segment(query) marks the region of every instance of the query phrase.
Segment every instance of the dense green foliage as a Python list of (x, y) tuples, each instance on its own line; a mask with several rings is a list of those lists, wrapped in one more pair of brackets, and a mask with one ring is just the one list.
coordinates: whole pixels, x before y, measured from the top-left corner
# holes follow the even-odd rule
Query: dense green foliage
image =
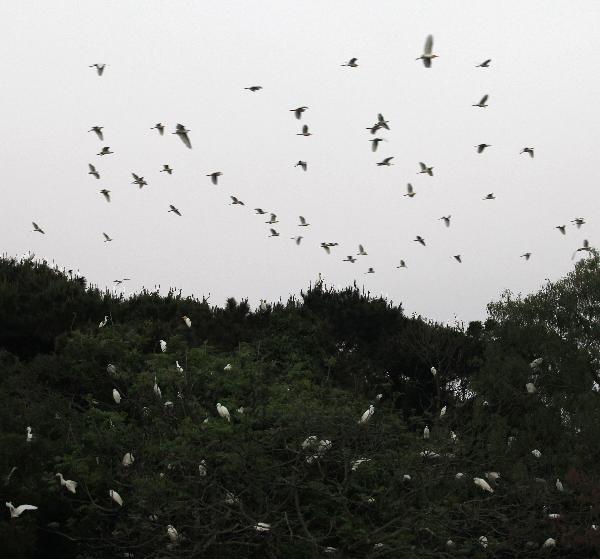
[[(88, 287), (85, 280), (35, 262), (0, 261), (0, 484), (3, 501), (38, 506), (13, 519), (6, 508), (0, 523), (1, 557), (177, 558), (444, 557), (596, 557), (600, 549), (600, 503), (599, 462), (600, 261), (594, 253), (566, 277), (523, 299), (508, 293), (489, 306), (487, 322), (452, 328), (404, 315), (401, 308), (351, 287), (338, 292), (318, 282), (298, 298), (251, 312), (246, 301), (229, 300), (223, 309), (172, 291), (165, 296), (145, 291), (126, 299)], [(482, 491), (472, 480), (499, 471), (500, 478), (489, 483), (494, 493)], [(75, 494), (68, 492), (54, 474), (79, 482)], [(217, 414), (217, 401), (229, 409), (230, 422)], [(372, 403), (376, 412), (363, 424), (358, 421)], [(120, 493), (123, 507), (109, 497), (110, 489)], [(169, 524), (177, 530), (175, 542), (166, 534)], [(270, 531), (257, 531), (257, 522), (270, 523)], [(548, 537), (556, 540), (555, 548), (542, 548)], [(133, 455), (132, 465), (122, 465), (125, 453)], [(556, 490), (556, 478), (561, 478), (565, 491)], [(31, 426), (33, 438), (27, 441), (26, 426)], [(319, 440), (331, 443), (319, 451)], [(425, 425), (432, 434), (424, 441)], [(107, 325), (97, 325), (108, 314)], [(487, 536), (487, 548), (478, 539)]]

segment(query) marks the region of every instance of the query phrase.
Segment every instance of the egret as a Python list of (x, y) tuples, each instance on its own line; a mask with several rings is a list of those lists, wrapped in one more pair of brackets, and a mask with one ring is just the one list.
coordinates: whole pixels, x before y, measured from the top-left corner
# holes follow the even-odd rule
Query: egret
[(11, 518), (16, 518), (20, 516), (23, 512), (31, 510), (36, 510), (39, 508), (32, 505), (24, 504), (17, 507), (13, 506), (12, 502), (5, 502), (6, 506), (8, 507), (10, 512)]
[(432, 451), (426, 450), (420, 452), (420, 456), (424, 458), (430, 458), (434, 459), (439, 458), (440, 455), (439, 454)]
[(106, 146), (102, 148), (101, 152), (100, 152), (96, 155), (103, 156), (109, 154), (114, 154), (114, 152), (112, 151), (110, 151), (110, 147)]
[(108, 323), (109, 317), (107, 316), (105, 316), (103, 320), (100, 322), (98, 327), (101, 328), (103, 328)]
[(423, 439), (428, 440), (430, 437), (430, 430), (428, 426), (426, 425), (423, 431)]
[(109, 235), (104, 232), (102, 234), (104, 238), (104, 242), (111, 242), (113, 240)]
[(565, 235), (566, 233), (566, 225), (561, 225), (554, 227), (559, 230), (562, 235)]
[(451, 549), (455, 547), (455, 544), (453, 540), (452, 539), (448, 539), (446, 542), (446, 547), (450, 548)]
[(252, 92), (256, 92), (261, 90), (264, 87), (255, 85), (253, 86), (243, 88)]
[(167, 172), (167, 174), (171, 175), (173, 171), (173, 169), (167, 164), (163, 164), (163, 169), (160, 170), (161, 174), (163, 172)]
[(458, 438), (454, 431), (450, 431), (450, 439), (451, 439), (453, 443), (457, 441)]
[(104, 197), (106, 201), (110, 203), (111, 200), (110, 195), (110, 191), (106, 189), (102, 189), (100, 192)]
[(532, 254), (533, 253), (528, 252), (523, 254), (520, 257), (525, 259), (525, 261), (528, 261), (530, 258)]
[(375, 400), (379, 402), (383, 398), (383, 394), (381, 393), (380, 393), (376, 395)]
[(162, 393), (160, 387), (158, 386), (156, 377), (155, 375), (153, 390), (155, 395), (160, 399), (162, 399)]
[(302, 106), (295, 109), (290, 110), (292, 113), (293, 111), (296, 119), (301, 119), (303, 112), (304, 112), (309, 108), (305, 106)]
[(480, 544), (484, 549), (488, 547), (488, 540), (486, 536), (480, 536), (478, 540)]
[(180, 537), (177, 531), (172, 525), (168, 525), (167, 528), (167, 534), (169, 538), (173, 544), (177, 544), (180, 538)]
[(346, 262), (355, 263), (356, 261), (356, 257), (355, 259), (352, 255), (348, 255), (345, 259), (341, 260)]
[(224, 174), (220, 171), (216, 171), (206, 175), (207, 176), (211, 178), (211, 181), (213, 185), (218, 185), (218, 178)]
[(426, 246), (425, 240), (419, 235), (418, 234), (414, 240), (415, 242), (419, 242), (422, 246)]
[(401, 259), (400, 262), (399, 266), (396, 266), (396, 268), (407, 268), (405, 261)]
[(206, 477), (207, 473), (206, 462), (203, 458), (203, 460), (201, 460), (198, 466), (199, 475), (202, 477)]
[(348, 62), (341, 65), (343, 67), (351, 67), (353, 68), (358, 67), (357, 61), (358, 59), (354, 57), (355, 58), (351, 58)]
[(428, 174), (429, 176), (433, 176), (433, 168), (435, 167), (428, 167), (425, 163), (421, 162), (419, 162), (420, 169), (422, 169), (416, 174)]
[(231, 421), (230, 414), (227, 408), (219, 403), (216, 405), (219, 416), (225, 419), (229, 422)]
[(93, 164), (88, 164), (89, 172), (87, 173), (93, 176), (97, 179), (100, 179), (100, 175)]
[(172, 212), (177, 215), (180, 216), (182, 215), (178, 209), (173, 205), (169, 205), (170, 209), (168, 212), (168, 213)]
[(433, 365), (430, 369), (431, 374), (435, 377), (437, 374), (437, 370)]
[(578, 229), (581, 228), (582, 225), (586, 223), (584, 219), (585, 218), (578, 217), (571, 221)]
[(151, 127), (151, 131), (152, 129), (156, 129), (162, 137), (163, 134), (164, 136), (164, 130), (165, 126), (161, 123), (157, 123), (154, 127)]
[(179, 135), (178, 136), (184, 144), (184, 145), (190, 149), (192, 148), (191, 142), (189, 138), (188, 133), (191, 131), (186, 129), (184, 125), (180, 124), (176, 124), (176, 130), (173, 134)]
[(309, 447), (313, 446), (317, 441), (317, 436), (313, 435), (308, 437), (300, 444), (303, 449), (307, 449)]
[(376, 124), (371, 127), (367, 127), (366, 129), (370, 131), (373, 136), (380, 128), (381, 127), (377, 124)]
[(491, 60), (492, 59), (488, 59), (477, 65), (475, 66), (477, 67), (488, 68), (490, 64)]
[(488, 480), (493, 481), (497, 481), (501, 476), (499, 472), (493, 471), (488, 471), (490, 472), (485, 472), (485, 476)]
[(309, 136), (313, 134), (309, 132), (309, 128), (308, 125), (303, 125), (301, 133), (295, 134), (298, 135), (305, 136)]
[(494, 193), (489, 193), (482, 199), (485, 200), (494, 200), (495, 198), (495, 197)]
[(59, 478), (62, 486), (66, 487), (67, 490), (74, 494), (76, 493), (76, 489), (78, 484), (76, 481), (70, 480), (65, 480), (62, 474), (58, 473), (54, 476)]
[(43, 234), (45, 234), (45, 231), (40, 228), (36, 222), (32, 222), (33, 230), (33, 232), (37, 232)]
[(192, 323), (190, 318), (185, 315), (181, 317), (182, 318), (188, 328), (191, 328)]
[(556, 546), (556, 540), (552, 538), (549, 538), (545, 540), (542, 547), (545, 548), (552, 548)]
[(440, 418), (443, 418), (446, 413), (447, 409), (447, 406), (443, 406), (443, 407), (440, 411)]
[(453, 257), (458, 263), (462, 263), (462, 258), (460, 254), (458, 255), (454, 255)]
[(131, 173), (134, 180), (131, 184), (136, 184), (138, 185), (140, 189), (147, 185), (148, 184), (144, 177), (140, 176), (139, 176), (135, 173)]
[(352, 471), (356, 471), (361, 464), (367, 462), (371, 460), (372, 459), (364, 458), (360, 458), (355, 460), (351, 463), (351, 469)]
[(370, 274), (376, 273), (375, 272), (373, 267), (369, 267), (367, 272), (365, 273)]
[(96, 68), (96, 69), (98, 76), (102, 76), (105, 68), (107, 65), (103, 63), (96, 63), (95, 64), (88, 66), (92, 68)]
[(493, 493), (494, 491), (488, 483), (483, 479), (478, 477), (474, 477), (473, 480), (475, 484), (476, 485), (480, 488), (485, 491), (488, 491), (489, 493)]
[(477, 104), (474, 104), (471, 106), (483, 108), (488, 106), (486, 103), (489, 97), (486, 93)]
[(363, 244), (359, 244), (358, 250), (360, 251), (356, 254), (360, 256), (365, 256), (369, 254), (365, 251)]
[(166, 341), (161, 339), (162, 340), (159, 340), (160, 347), (162, 352), (165, 353), (167, 349), (167, 345)]
[(403, 481), (411, 481), (412, 479), (410, 475), (408, 474), (404, 474), (403, 477)]
[(379, 143), (385, 139), (381, 138), (373, 138), (375, 139), (371, 139), (368, 141), (372, 142), (371, 147), (372, 152), (376, 152), (378, 148)]
[(371, 404), (367, 410), (363, 413), (359, 421), (358, 420), (358, 424), (362, 424), (365, 423), (370, 420), (370, 419), (373, 415), (375, 411), (374, 406)]
[(591, 252), (591, 248), (590, 247), (588, 239), (584, 239), (583, 242), (583, 246), (575, 250), (575, 251), (572, 256), (572, 260), (578, 252), (582, 251), (587, 252)]
[(225, 371), (231, 371), (232, 369), (232, 365), (229, 363), (225, 365), (224, 370)]
[(536, 392), (536, 388), (534, 384), (530, 382), (529, 382), (525, 384), (527, 392), (527, 393), (532, 394)]
[(122, 464), (124, 467), (128, 467), (132, 465), (134, 463), (135, 459), (131, 452), (126, 452), (122, 459)]
[(241, 200), (234, 196), (230, 195), (231, 201), (232, 199), (231, 205), (246, 205)]
[(535, 369), (540, 366), (543, 362), (543, 358), (536, 358), (529, 364), (530, 366), (530, 368)]
[(110, 491), (109, 489), (109, 495), (112, 500), (116, 502), (119, 506), (123, 507), (123, 501), (121, 497), (117, 491), (111, 489)]
[(535, 449), (531, 451), (531, 453), (534, 457), (539, 459), (541, 456), (541, 452), (537, 449)]
[(426, 39), (422, 55), (415, 60), (422, 60), (425, 67), (430, 69), (432, 62), (433, 58), (439, 57), (435, 54), (432, 54), (433, 44), (433, 35), (428, 35)]
[(564, 491), (564, 487), (562, 483), (558, 477), (555, 484), (556, 488), (559, 492), (563, 492)]
[(301, 167), (303, 171), (307, 171), (307, 167), (308, 165), (306, 161), (299, 160), (295, 165), (295, 167)]
[(179, 373), (183, 373), (184, 371), (184, 370), (180, 365), (177, 359), (176, 362), (176, 367)]
[(391, 157), (387, 157), (385, 158), (380, 162), (376, 163), (377, 166), (390, 166), (394, 164), (390, 162), (394, 158), (392, 155)]
[(114, 400), (116, 404), (120, 404), (121, 400), (121, 396), (119, 392), (116, 388), (113, 388), (112, 395)]
[(310, 225), (303, 216), (299, 216), (299, 218), (300, 222), (298, 226), (305, 227)]
[(548, 513), (548, 518), (551, 519), (556, 520), (561, 518), (561, 515), (556, 513), (550, 513), (549, 515)]
[(270, 531), (271, 527), (271, 525), (267, 523), (262, 522), (258, 522), (255, 526), (255, 530), (259, 532), (266, 532)]
[(255, 208), (255, 210), (256, 214), (261, 215), (265, 215), (267, 212), (261, 208)]
[(455, 475), (455, 479), (459, 480), (463, 478), (464, 476), (465, 475), (461, 472), (459, 472)]
[(99, 126), (94, 126), (87, 132), (94, 132), (100, 140), (104, 140), (102, 131), (103, 127)]
[(532, 159), (534, 156), (534, 148), (526, 147), (519, 153), (521, 154), (525, 153), (529, 154)]

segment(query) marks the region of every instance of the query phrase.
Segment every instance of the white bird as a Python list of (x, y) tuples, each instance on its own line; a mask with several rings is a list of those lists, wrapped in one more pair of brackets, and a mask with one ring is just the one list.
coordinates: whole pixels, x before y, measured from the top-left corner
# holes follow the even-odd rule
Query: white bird
[(167, 345), (166, 341), (162, 340), (159, 340), (160, 347), (162, 352), (165, 353), (167, 349)]
[(423, 431), (423, 439), (428, 440), (430, 437), (430, 430), (428, 426), (426, 425)]
[(168, 525), (167, 528), (167, 534), (169, 538), (173, 544), (177, 544), (180, 538), (178, 532), (172, 525)]
[(226, 371), (230, 371), (232, 370), (232, 366), (229, 362), (227, 365), (226, 364), (223, 370)]
[(364, 458), (360, 458), (355, 460), (351, 463), (351, 467), (352, 471), (356, 471), (358, 468), (362, 463), (370, 461), (372, 459)]
[(488, 540), (486, 536), (480, 536), (478, 540), (480, 544), (483, 548), (487, 548), (488, 546)]
[(104, 319), (99, 324), (99, 328), (103, 328), (108, 322), (109, 317), (105, 315)]
[(158, 386), (156, 377), (155, 375), (153, 390), (156, 396), (160, 399), (162, 398), (162, 393), (160, 387)]
[(76, 489), (78, 484), (76, 481), (70, 480), (65, 480), (62, 474), (58, 473), (54, 476), (59, 478), (62, 486), (66, 487), (67, 490), (74, 494), (76, 493)]
[(474, 477), (473, 480), (475, 484), (476, 485), (483, 490), (488, 492), (493, 493), (494, 491), (488, 483), (483, 479), (478, 477)]
[(429, 167), (425, 163), (421, 162), (419, 162), (420, 169), (422, 169), (416, 174), (428, 174), (429, 176), (433, 176), (433, 166)]
[(459, 480), (463, 478), (464, 476), (465, 475), (461, 472), (459, 472), (455, 475), (455, 479)]
[(271, 525), (267, 523), (259, 522), (255, 525), (255, 530), (261, 532), (266, 532), (270, 531)]
[(375, 411), (374, 406), (370, 405), (368, 409), (363, 413), (359, 421), (358, 420), (358, 424), (362, 424), (365, 423), (370, 420)]
[(126, 452), (122, 459), (122, 464), (124, 467), (128, 467), (132, 465), (134, 463), (135, 459), (131, 452)]
[(485, 472), (485, 476), (488, 480), (493, 481), (497, 481), (501, 476), (499, 472), (493, 471), (488, 471), (490, 472)]
[(530, 368), (534, 369), (540, 366), (543, 362), (543, 358), (535, 358), (530, 364)]
[(403, 481), (411, 481), (412, 479), (412, 477), (408, 474), (404, 474), (403, 477)]
[(17, 507), (13, 506), (12, 502), (5, 502), (6, 506), (8, 507), (10, 512), (11, 518), (16, 518), (20, 516), (23, 512), (31, 510), (36, 510), (39, 508), (32, 505), (24, 504)]
[(536, 392), (536, 388), (534, 384), (530, 382), (528, 382), (527, 384), (526, 382), (526, 387), (527, 393), (532, 394)]
[(112, 374), (116, 374), (117, 370), (115, 366), (111, 363), (109, 363), (106, 369), (107, 373)]
[(203, 460), (201, 460), (198, 466), (199, 474), (202, 477), (206, 477), (207, 473), (206, 462), (203, 458)]
[(539, 459), (541, 456), (542, 455), (540, 451), (536, 449), (535, 449), (531, 451), (531, 454), (535, 457)]
[(376, 395), (375, 400), (379, 402), (383, 398), (383, 394), (381, 393), (380, 393)]
[(562, 483), (558, 477), (555, 484), (556, 488), (559, 492), (563, 492), (564, 491), (564, 487)]
[(447, 406), (443, 406), (443, 407), (440, 411), (440, 418), (444, 417), (444, 414), (445, 416), (447, 410)]
[(556, 546), (556, 540), (552, 538), (549, 538), (545, 540), (542, 547), (545, 548), (552, 548)]
[(88, 164), (89, 172), (87, 173), (93, 176), (97, 179), (100, 179), (100, 175), (98, 171), (96, 169), (94, 165), (90, 164)]
[(454, 431), (450, 431), (450, 437), (453, 442), (456, 442), (458, 438)]
[(116, 388), (113, 388), (112, 395), (114, 400), (116, 404), (120, 404), (121, 400), (121, 396), (119, 392)]
[(184, 370), (180, 365), (177, 359), (176, 362), (176, 367), (179, 373), (183, 373), (184, 371)]
[(192, 148), (191, 142), (189, 138), (188, 133), (191, 131), (186, 129), (184, 125), (180, 124), (176, 124), (176, 131), (172, 134), (174, 134), (178, 135), (184, 144), (184, 145), (190, 149)]
[(192, 322), (190, 318), (184, 315), (182, 318), (183, 319), (185, 323), (188, 328), (191, 328)]
[(437, 374), (437, 370), (433, 365), (430, 370), (432, 375), (435, 377)]
[(308, 437), (300, 444), (303, 449), (307, 449), (309, 447), (313, 446), (317, 441), (317, 436), (313, 435)]
[(422, 60), (425, 67), (430, 69), (432, 62), (433, 58), (439, 57), (435, 54), (432, 54), (433, 44), (433, 35), (428, 35), (426, 39), (423, 51), (424, 51), (422, 55), (415, 60)]
[(557, 513), (550, 513), (549, 515), (548, 513), (548, 518), (551, 519), (556, 520), (561, 518), (561, 515)]
[(31, 426), (27, 426), (26, 431), (27, 433), (26, 438), (26, 442), (30, 444), (33, 439), (33, 435)]
[(119, 506), (123, 506), (123, 501), (121, 497), (117, 491), (111, 489), (110, 491), (109, 489), (109, 495), (112, 500), (116, 502)]
[(216, 405), (219, 416), (225, 419), (229, 422), (231, 421), (230, 414), (227, 408), (219, 403)]

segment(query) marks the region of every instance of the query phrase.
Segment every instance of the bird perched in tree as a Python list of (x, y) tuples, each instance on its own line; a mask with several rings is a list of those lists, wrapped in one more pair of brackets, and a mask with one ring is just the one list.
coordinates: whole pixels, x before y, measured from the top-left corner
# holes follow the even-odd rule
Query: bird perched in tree
[(160, 399), (162, 399), (162, 392), (160, 388), (157, 383), (157, 380), (156, 375), (154, 379), (153, 391), (156, 397)]
[(308, 125), (303, 125), (301, 133), (295, 134), (298, 135), (305, 136), (309, 136), (313, 134), (309, 132), (309, 128)]
[(443, 406), (441, 410), (440, 411), (440, 419), (444, 417), (447, 411), (447, 406)]
[(356, 471), (361, 464), (366, 462), (371, 461), (371, 459), (365, 458), (359, 458), (351, 462), (351, 469), (352, 471)]
[(531, 453), (534, 457), (539, 459), (541, 456), (541, 452), (539, 450), (535, 449), (531, 451)]
[(410, 198), (414, 197), (416, 194), (411, 183), (408, 183), (407, 186), (407, 193), (403, 195), (406, 196), (408, 196)]
[(89, 172), (87, 173), (93, 176), (97, 179), (101, 178), (99, 173), (96, 169), (94, 165), (90, 164), (88, 164)]
[(425, 240), (419, 235), (418, 234), (414, 240), (414, 241), (419, 243), (423, 246), (426, 246)]
[(225, 365), (223, 370), (226, 371), (231, 371), (232, 369), (232, 365), (229, 363)]
[(111, 363), (109, 363), (106, 368), (107, 373), (113, 375), (117, 373), (117, 370), (115, 366)]
[(176, 124), (176, 131), (172, 134), (178, 135), (178, 136), (184, 144), (184, 145), (190, 149), (192, 148), (191, 142), (189, 138), (188, 134), (191, 130), (186, 129), (184, 125), (180, 124)]
[(431, 374), (435, 377), (437, 374), (437, 370), (433, 365), (430, 369)]
[(206, 477), (207, 473), (206, 461), (204, 460), (205, 459), (201, 460), (198, 466), (199, 475), (202, 477)]
[(545, 540), (542, 547), (545, 548), (552, 548), (556, 546), (556, 540), (552, 538), (549, 538)]
[(120, 506), (122, 507), (123, 505), (123, 501), (121, 497), (117, 491), (111, 489), (110, 491), (109, 489), (109, 497), (114, 501)]
[(428, 167), (425, 163), (421, 162), (419, 162), (420, 169), (422, 169), (417, 173), (420, 174), (428, 174), (429, 176), (433, 176), (433, 172), (432, 172), (434, 167)]
[(472, 105), (472, 106), (477, 107), (484, 108), (488, 106), (487, 104), (486, 104), (489, 97), (489, 95), (485, 94), (478, 103)]
[(275, 230), (276, 229), (270, 228), (270, 229), (270, 233), (269, 237), (277, 237), (281, 235)]
[(478, 477), (474, 477), (473, 480), (475, 484), (476, 485), (480, 488), (485, 491), (488, 491), (489, 493), (493, 493), (494, 491), (488, 483), (483, 479)]
[(113, 154), (114, 152), (110, 150), (110, 147), (106, 146), (102, 148), (101, 152), (100, 152), (96, 155), (103, 156), (109, 154)]
[(536, 392), (536, 388), (534, 384), (530, 382), (529, 382), (525, 384), (527, 393), (532, 394)]
[(494, 482), (498, 480), (501, 476), (499, 472), (493, 471), (488, 471), (490, 472), (485, 472), (485, 477), (489, 480)]
[(258, 86), (254, 85), (256, 86), (245, 87), (244, 89), (249, 90), (252, 92), (257, 92), (264, 88), (262, 86)]
[(106, 189), (101, 189), (103, 190), (99, 191), (104, 197), (106, 201), (110, 203), (111, 199), (110, 196), (110, 191)]
[(520, 257), (525, 259), (525, 261), (528, 261), (530, 258), (532, 253), (528, 252), (520, 256)]
[(300, 226), (305, 227), (310, 225), (303, 216), (299, 216), (299, 218), (300, 222), (298, 226)]
[(178, 209), (173, 205), (169, 205), (170, 209), (168, 212), (168, 213), (172, 212), (177, 215), (180, 216), (182, 215)]
[(494, 200), (495, 198), (495, 197), (494, 193), (490, 193), (486, 195), (487, 196), (482, 199), (484, 200)]
[(96, 63), (89, 66), (90, 67), (96, 68), (96, 69), (98, 76), (102, 76), (106, 66), (108, 66), (106, 64), (102, 63)]
[(190, 318), (185, 315), (181, 317), (182, 318), (188, 328), (191, 328), (192, 322)]
[(75, 481), (71, 480), (65, 480), (62, 474), (58, 473), (54, 476), (59, 478), (62, 486), (66, 487), (66, 489), (70, 492), (74, 494), (76, 493), (77, 485), (79, 484)]
[(558, 477), (555, 484), (556, 488), (559, 492), (563, 492), (564, 491), (564, 487), (562, 483)]
[(443, 216), (440, 218), (438, 219), (443, 220), (443, 221), (446, 226), (446, 227), (450, 227), (451, 214), (447, 216)]
[(365, 251), (363, 244), (359, 244), (358, 248), (359, 252), (356, 254), (360, 256), (365, 256), (369, 254)]
[(369, 421), (373, 415), (375, 411), (374, 406), (370, 405), (368, 409), (364, 412), (358, 422), (358, 424), (363, 424)]
[(122, 464), (124, 467), (128, 467), (132, 465), (134, 463), (135, 459), (131, 452), (126, 452), (122, 459)]
[(395, 268), (405, 268), (407, 267), (405, 262), (404, 260), (400, 260), (400, 264)]
[(355, 58), (351, 58), (349, 61), (341, 65), (343, 67), (351, 67), (353, 68), (358, 67), (357, 60), (359, 59)]
[(167, 345), (166, 341), (161, 339), (162, 340), (159, 340), (160, 347), (162, 352), (165, 353), (167, 350)]
[(296, 119), (301, 119), (302, 115), (308, 108), (309, 107), (303, 106), (290, 110), (292, 113), (293, 111)]
[(180, 536), (177, 531), (173, 526), (169, 524), (167, 527), (167, 534), (172, 544), (176, 544), (180, 541)]
[(458, 263), (462, 263), (462, 257), (459, 253), (459, 255), (454, 255), (453, 257)]
[(479, 537), (478, 540), (480, 544), (484, 549), (488, 547), (488, 540), (486, 536), (485, 535)]
[(526, 147), (519, 153), (521, 154), (525, 153), (529, 154), (532, 159), (534, 156), (534, 148)]
[(378, 146), (381, 141), (386, 141), (382, 138), (376, 138), (368, 140), (372, 143), (371, 148), (372, 152), (376, 152), (378, 148)]
[(562, 235), (566, 235), (566, 225), (561, 225), (554, 227), (559, 230)]
[(219, 403), (217, 403), (216, 407), (218, 413), (220, 417), (225, 419), (229, 422), (231, 421), (230, 414), (227, 408)]
[(543, 358), (540, 357), (535, 359), (529, 364), (530, 366), (530, 368), (535, 369), (540, 366), (543, 362)]
[(168, 164), (163, 164), (163, 169), (159, 172), (166, 172), (170, 175), (172, 174), (173, 170)]
[(213, 185), (218, 185), (218, 178), (223, 175), (223, 173), (219, 171), (205, 175), (211, 177), (211, 181)]
[(99, 323), (98, 327), (101, 328), (103, 328), (108, 323), (109, 317), (106, 315), (105, 315), (103, 320)]
[(348, 261), (346, 262), (355, 263), (356, 261), (356, 257), (355, 259), (352, 255), (348, 255), (343, 261)]
[(109, 235), (104, 232), (102, 234), (104, 238), (104, 242), (111, 242), (113, 240)]
[(256, 531), (261, 532), (266, 532), (270, 531), (271, 527), (271, 525), (267, 523), (262, 522), (258, 522), (254, 527)]
[(480, 144), (477, 144), (479, 145), (475, 146), (477, 149), (477, 153), (479, 154), (483, 153), (484, 150), (489, 147), (493, 147), (491, 145), (484, 143)]
[(422, 60), (425, 67), (430, 69), (432, 62), (433, 58), (439, 57), (435, 54), (432, 54), (433, 46), (433, 35), (428, 35), (426, 39), (422, 55), (415, 60)]
[(103, 140), (103, 133), (102, 131), (103, 127), (99, 126), (94, 126), (87, 132), (94, 132), (100, 140)]
[(308, 166), (306, 161), (299, 160), (295, 165), (295, 167), (301, 167), (303, 171), (307, 171), (307, 166)]
[(246, 205), (242, 202), (244, 201), (239, 200), (237, 197), (230, 195), (230, 197), (232, 201), (230, 205)]
[(156, 129), (162, 137), (163, 134), (164, 136), (164, 131), (165, 127), (162, 123), (158, 123), (153, 127), (151, 127), (151, 131), (152, 129)]
[(16, 518), (20, 516), (23, 512), (28, 511), (36, 510), (39, 508), (32, 505), (26, 504), (20, 505), (16, 507), (13, 506), (12, 502), (7, 502), (5, 503), (9, 510), (11, 518)]
[(183, 374), (184, 370), (180, 365), (177, 359), (175, 363), (176, 365), (176, 367), (179, 373)]
[(381, 162), (377, 162), (376, 165), (379, 166), (390, 166), (394, 164), (390, 161), (395, 157), (391, 156), (393, 157), (388, 157), (384, 158)]
[(491, 62), (491, 59), (488, 59), (477, 65), (475, 66), (477, 67), (488, 68)]
[(115, 387), (112, 392), (113, 400), (114, 400), (116, 404), (120, 404), (121, 400), (121, 396), (119, 392)]
[(426, 425), (423, 431), (423, 438), (424, 440), (428, 440), (430, 437), (430, 430), (428, 426)]
[(45, 234), (45, 231), (40, 228), (36, 222), (32, 222), (33, 230), (33, 232), (37, 232), (43, 234)]

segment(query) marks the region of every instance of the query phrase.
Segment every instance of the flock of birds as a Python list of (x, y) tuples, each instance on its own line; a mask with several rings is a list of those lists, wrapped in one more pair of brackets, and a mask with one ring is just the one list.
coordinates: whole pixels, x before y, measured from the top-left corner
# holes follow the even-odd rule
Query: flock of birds
[[(438, 57), (433, 51), (433, 35), (426, 37), (423, 53), (415, 60), (422, 61), (425, 68), (431, 68), (434, 59)], [(280, 237), (280, 232), (274, 227), (279, 221), (276, 214), (258, 207), (253, 210), (260, 216), (268, 216), (266, 223), (269, 227), (269, 237)], [(177, 124), (172, 134), (177, 136), (187, 149), (192, 149), (190, 130), (182, 124)], [(373, 136), (390, 129), (389, 121), (379, 112), (376, 122), (367, 128)], [(354, 264), (360, 257), (368, 255), (363, 245), (359, 245), (357, 254), (348, 254), (342, 261)], [(434, 166), (422, 162), (418, 162), (418, 174), (434, 177)], [(141, 189), (149, 184), (144, 176), (132, 172), (133, 183)], [(320, 241), (320, 247), (330, 255), (333, 248), (339, 246), (339, 242), (327, 241)], [(223, 176), (223, 171), (214, 171), (206, 175), (214, 186), (219, 186), (219, 178)], [(309, 106), (300, 106), (291, 110), (297, 120), (301, 120)], [(88, 131), (94, 133), (100, 141), (104, 141), (103, 126), (95, 125)], [(381, 142), (386, 141), (384, 137), (375, 137), (370, 140), (372, 152), (377, 152)], [(89, 163), (88, 174), (97, 179), (101, 179), (101, 174), (95, 164)], [(393, 165), (394, 156), (388, 156), (375, 164), (380, 167), (388, 167)], [(167, 212), (179, 217), (183, 216), (184, 212), (174, 204), (169, 204)], [(477, 103), (473, 103), (473, 107), (488, 108), (489, 95), (485, 94)], [(574, 251), (573, 259), (578, 252), (589, 252), (591, 248), (587, 238), (581, 246)], [(96, 70), (98, 76), (103, 76), (107, 64), (96, 63), (90, 66)], [(164, 136), (166, 126), (160, 122), (152, 126), (150, 130), (156, 130), (160, 136)], [(358, 58), (352, 58), (341, 66), (355, 69), (359, 67)], [(525, 147), (519, 152), (533, 159), (535, 155), (535, 147)], [(417, 194), (412, 184), (407, 183), (405, 196), (411, 199)], [(245, 206), (245, 202), (235, 195), (230, 195), (230, 205)], [(104, 147), (96, 154), (101, 157), (114, 154), (109, 145)], [(304, 124), (297, 135), (307, 137), (312, 135), (308, 125)], [(480, 143), (475, 147), (478, 154), (482, 154), (492, 145), (485, 143)], [(107, 202), (111, 202), (111, 191), (103, 187), (99, 192)], [(423, 236), (417, 234), (413, 240), (425, 248), (428, 244)], [(571, 221), (578, 229), (585, 224), (585, 218), (577, 217)], [(309, 166), (307, 161), (300, 160), (294, 165), (306, 172)], [(298, 227), (308, 227), (311, 225), (304, 216), (299, 216)], [(243, 88), (255, 94), (263, 89), (259, 84)], [(451, 225), (452, 215), (439, 217), (448, 229)], [(160, 171), (172, 175), (174, 169), (168, 164), (163, 164)], [(479, 68), (490, 68), (491, 59), (487, 59), (475, 66)], [(108, 232), (101, 232), (105, 243), (113, 242), (113, 238)], [(34, 232), (45, 234), (45, 230), (36, 223), (32, 222)], [(491, 191), (482, 198), (486, 201), (496, 200), (496, 195)], [(562, 235), (566, 235), (566, 224), (554, 226)], [(460, 265), (463, 261), (463, 255), (455, 254), (450, 256)], [(298, 245), (303, 241), (304, 237), (299, 234), (291, 238)], [(527, 250), (520, 257), (528, 261), (533, 253)], [(397, 268), (407, 268), (407, 262), (401, 258)], [(366, 274), (376, 273), (374, 267), (368, 267)]]

